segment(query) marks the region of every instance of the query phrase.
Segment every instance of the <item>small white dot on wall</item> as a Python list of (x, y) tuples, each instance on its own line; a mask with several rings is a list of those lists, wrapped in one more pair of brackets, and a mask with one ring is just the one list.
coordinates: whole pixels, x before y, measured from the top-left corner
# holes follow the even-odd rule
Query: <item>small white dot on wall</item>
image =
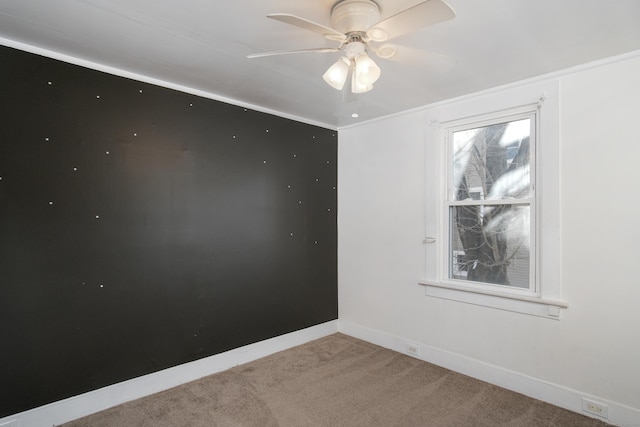
[(99, 99), (100, 99), (100, 95), (96, 95), (96, 98)]
[(108, 155), (111, 153), (108, 151), (106, 151), (105, 154)]
[(317, 178), (314, 180), (317, 182), (319, 182), (319, 179)]
[(328, 208), (327, 211), (330, 212), (331, 210), (332, 209)]
[(233, 135), (233, 139), (236, 139), (236, 135)]
[(297, 156), (297, 154), (293, 154), (293, 157), (296, 158)]
[(314, 241), (314, 245), (315, 243), (317, 246), (318, 242), (319, 241)]
[(269, 133), (269, 129), (266, 129), (266, 133)]
[(290, 190), (291, 186), (292, 185), (287, 185), (287, 189), (288, 187)]
[(139, 93), (143, 93), (143, 90), (141, 89), (140, 88)]
[(48, 142), (49, 142), (50, 138), (49, 140), (49, 137), (45, 137), (45, 141)]
[(193, 107), (193, 103), (190, 103), (189, 106), (192, 107)]
[(95, 218), (98, 219), (101, 217), (98, 215), (96, 215)]
[(49, 203), (48, 201), (49, 205), (53, 205), (54, 204), (53, 201), (49, 201)]
[(137, 137), (137, 133), (133, 133), (133, 136), (136, 137)]
[(330, 164), (330, 161), (328, 160), (325, 162), (328, 164)]
[(336, 190), (336, 187), (334, 185), (333, 190)]
[(297, 202), (300, 204), (302, 204), (302, 201)]
[(267, 162), (268, 161), (264, 160), (263, 163), (266, 164)]
[(243, 109), (245, 113), (246, 112), (249, 111), (245, 108)]
[(102, 284), (100, 284), (100, 288), (104, 288), (104, 285)]
[(317, 137), (315, 135), (311, 137), (314, 139)]
[(294, 236), (294, 233), (292, 232), (291, 231), (290, 236)]
[(74, 167), (73, 170), (76, 171), (78, 170), (77, 167)]
[(48, 85), (52, 85), (53, 84), (52, 81), (48, 81)]
[(3, 179), (0, 175), (0, 181)]

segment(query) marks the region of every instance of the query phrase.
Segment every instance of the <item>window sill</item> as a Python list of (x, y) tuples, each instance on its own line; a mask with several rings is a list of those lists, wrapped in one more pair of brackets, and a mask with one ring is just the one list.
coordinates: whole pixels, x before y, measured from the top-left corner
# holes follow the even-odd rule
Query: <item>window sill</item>
[(446, 299), (503, 310), (521, 313), (530, 315), (552, 319), (559, 320), (562, 309), (568, 308), (568, 303), (564, 301), (512, 294), (507, 294), (496, 292), (482, 290), (449, 284), (421, 280), (417, 283), (426, 287), (426, 295), (428, 296)]

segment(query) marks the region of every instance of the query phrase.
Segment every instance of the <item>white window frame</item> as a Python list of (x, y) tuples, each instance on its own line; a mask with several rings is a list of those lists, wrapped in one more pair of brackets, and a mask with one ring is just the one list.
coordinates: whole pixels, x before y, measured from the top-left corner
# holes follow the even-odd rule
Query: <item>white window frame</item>
[[(536, 163), (538, 111), (539, 106), (535, 104), (516, 108), (509, 110), (455, 121), (442, 124), (445, 148), (447, 152), (447, 159), (445, 167), (445, 190), (443, 217), (446, 218), (444, 224), (446, 236), (441, 242), (442, 252), (448, 255), (441, 260), (444, 262), (443, 271), (447, 273), (442, 277), (442, 282), (457, 286), (467, 287), (481, 291), (493, 291), (508, 294), (513, 294), (534, 297), (540, 297), (539, 287), (537, 283), (536, 264), (537, 259), (536, 250)], [(506, 204), (517, 205), (526, 205), (530, 207), (530, 225), (529, 288), (523, 288), (468, 281), (449, 277), (451, 247), (450, 242), (451, 225), (450, 207), (469, 204), (478, 205), (502, 205)], [(479, 128), (523, 119), (531, 119), (530, 148), (530, 197), (522, 199), (486, 200), (473, 200), (472, 202), (456, 201), (453, 196), (454, 190), (452, 186), (453, 182), (453, 136), (455, 132)]]
[[(561, 264), (559, 194), (559, 116), (558, 82), (548, 81), (525, 86), (503, 89), (467, 98), (428, 110), (426, 117), (427, 222), (426, 227), (426, 270), (425, 279), (418, 282), (426, 287), (426, 296), (441, 298), (493, 308), (559, 320), (562, 310), (568, 307), (561, 294)], [(535, 199), (531, 205), (532, 215), (535, 219), (532, 225), (532, 239), (535, 243), (532, 270), (534, 276), (533, 287), (526, 289), (496, 285), (479, 284), (462, 280), (449, 279), (449, 235), (449, 215), (448, 211), (449, 185), (450, 180), (448, 176), (450, 160), (447, 139), (449, 130), (461, 124), (473, 128), (478, 123), (495, 123), (526, 112), (536, 112), (536, 142), (531, 154), (533, 159), (531, 179), (535, 189)]]

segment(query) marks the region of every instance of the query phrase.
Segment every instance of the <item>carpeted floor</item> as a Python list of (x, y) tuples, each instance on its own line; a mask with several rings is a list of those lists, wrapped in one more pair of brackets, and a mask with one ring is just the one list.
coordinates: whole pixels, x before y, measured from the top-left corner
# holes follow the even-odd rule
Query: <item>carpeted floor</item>
[(581, 426), (603, 426), (607, 424), (471, 378), (419, 360), (340, 334), (335, 334), (238, 367), (65, 424), (65, 427), (147, 427), (278, 426), (457, 426)]

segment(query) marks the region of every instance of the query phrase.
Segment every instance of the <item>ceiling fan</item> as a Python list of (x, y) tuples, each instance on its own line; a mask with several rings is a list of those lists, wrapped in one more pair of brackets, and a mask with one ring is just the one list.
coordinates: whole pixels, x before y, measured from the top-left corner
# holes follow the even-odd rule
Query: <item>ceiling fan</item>
[(338, 48), (322, 48), (269, 52), (247, 55), (248, 59), (276, 55), (313, 52), (320, 53), (342, 52), (342, 56), (324, 73), (323, 78), (329, 85), (338, 90), (342, 90), (351, 72), (351, 90), (354, 94), (370, 91), (381, 74), (381, 70), (367, 53), (372, 52), (379, 57), (385, 59), (393, 58), (397, 52), (397, 47), (389, 44), (376, 45), (407, 33), (415, 31), (427, 26), (455, 18), (455, 12), (442, 0), (427, 0), (380, 21), (381, 14), (379, 5), (373, 0), (340, 0), (331, 9), (330, 17), (332, 28), (291, 14), (278, 13), (266, 15), (267, 17), (317, 33), (332, 41), (341, 42)]

